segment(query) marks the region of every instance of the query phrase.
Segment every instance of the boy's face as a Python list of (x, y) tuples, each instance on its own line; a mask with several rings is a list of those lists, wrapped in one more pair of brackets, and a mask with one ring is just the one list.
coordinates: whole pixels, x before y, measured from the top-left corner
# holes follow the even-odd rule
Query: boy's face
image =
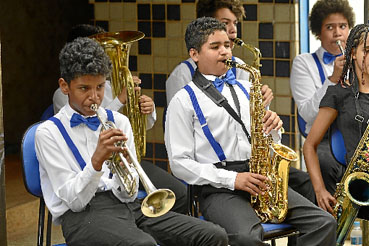
[[(238, 21), (235, 15), (230, 9), (226, 8), (221, 8), (216, 11), (214, 17), (220, 21), (220, 22), (226, 24), (227, 34), (230, 40), (232, 40), (236, 38), (237, 36), (237, 25)], [(233, 46), (233, 42), (231, 42), (231, 49)]]
[(200, 51), (193, 49), (190, 50), (190, 55), (193, 60), (197, 63), (198, 68), (200, 72), (206, 75), (212, 75), (219, 76), (224, 74), (229, 69), (225, 66), (224, 61), (232, 56), (230, 45), (230, 41), (225, 31), (216, 31), (212, 34), (210, 34), (207, 40), (201, 47)]
[(69, 103), (72, 108), (79, 113), (86, 116), (94, 115), (96, 113), (90, 109), (91, 104), (95, 104), (100, 105), (104, 97), (104, 90), (106, 77), (101, 75), (94, 76), (92, 75), (85, 75), (74, 79), (69, 84), (62, 78), (59, 79), (59, 85), (63, 93), (69, 97)]
[(339, 13), (334, 13), (325, 18), (322, 24), (320, 37), (319, 38), (321, 42), (322, 47), (332, 54), (337, 55), (341, 53), (339, 48), (336, 43), (337, 40), (340, 40), (342, 46), (345, 50), (346, 42), (349, 32), (349, 28), (347, 19), (343, 15)]

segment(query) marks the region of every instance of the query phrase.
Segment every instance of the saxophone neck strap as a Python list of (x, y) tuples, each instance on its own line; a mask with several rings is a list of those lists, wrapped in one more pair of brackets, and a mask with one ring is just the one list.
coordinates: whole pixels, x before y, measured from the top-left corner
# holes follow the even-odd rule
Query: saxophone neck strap
[[(251, 137), (246, 128), (240, 117), (235, 111), (229, 104), (227, 100), (215, 87), (211, 82), (211, 81), (208, 80), (197, 70), (196, 69), (193, 79), (194, 84), (210, 98), (217, 106), (225, 108), (225, 109), (241, 126), (246, 135), (249, 142), (251, 145)], [(234, 97), (234, 96), (232, 92), (233, 86), (231, 90), (231, 91), (233, 99), (236, 100), (235, 103), (239, 105), (238, 98), (237, 101)]]

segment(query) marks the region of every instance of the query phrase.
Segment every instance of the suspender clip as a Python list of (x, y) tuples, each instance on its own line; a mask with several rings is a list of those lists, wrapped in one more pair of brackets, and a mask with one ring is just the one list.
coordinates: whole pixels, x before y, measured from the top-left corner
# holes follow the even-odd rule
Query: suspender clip
[(355, 121), (356, 120), (362, 123), (364, 121), (364, 117), (360, 115), (356, 115), (355, 117)]
[(358, 99), (359, 97), (359, 93), (358, 91), (355, 95), (355, 98)]
[(206, 122), (202, 124), (201, 123), (201, 128), (203, 128), (207, 126), (207, 122)]
[(221, 161), (221, 164), (224, 168), (227, 164), (226, 163), (226, 161)]

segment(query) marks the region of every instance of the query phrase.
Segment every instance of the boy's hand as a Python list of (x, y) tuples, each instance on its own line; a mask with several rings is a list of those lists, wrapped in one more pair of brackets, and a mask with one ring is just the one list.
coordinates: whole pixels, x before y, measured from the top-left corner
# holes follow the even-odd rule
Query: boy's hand
[(342, 55), (337, 57), (336, 58), (334, 62), (334, 70), (331, 76), (328, 77), (328, 78), (332, 83), (336, 83), (336, 85), (339, 81), (340, 77), (342, 73), (345, 62), (345, 57), (346, 56)]
[(92, 164), (95, 170), (100, 172), (104, 161), (108, 159), (112, 154), (114, 152), (124, 152), (123, 148), (119, 146), (115, 146), (115, 142), (116, 143), (120, 141), (127, 141), (127, 138), (125, 134), (119, 129), (109, 129), (105, 131), (103, 131), (100, 133), (96, 149), (91, 159)]
[(236, 190), (242, 190), (248, 192), (252, 195), (262, 194), (267, 188), (266, 184), (264, 183), (267, 179), (265, 176), (258, 174), (247, 172), (243, 172), (237, 174), (235, 182), (235, 186), (234, 184)]
[(153, 100), (149, 97), (145, 95), (141, 95), (139, 99), (139, 102), (142, 115), (143, 114), (151, 114), (154, 110), (154, 104)]
[(263, 124), (264, 122), (263, 130), (265, 134), (269, 134), (271, 130), (276, 129), (274, 130), (278, 130), (282, 127), (283, 123), (282, 121), (276, 113), (272, 111), (268, 110), (267, 110), (264, 117), (263, 118)]
[(272, 90), (268, 87), (269, 86), (264, 84), (261, 89), (261, 92), (263, 96), (263, 105), (264, 107), (268, 107), (273, 99), (273, 94)]
[[(126, 104), (127, 100), (127, 88), (125, 87), (123, 87), (121, 93), (117, 96), (119, 100), (122, 104)], [(132, 76), (133, 81), (135, 86), (134, 89), (136, 93), (140, 94), (141, 87), (140, 89), (139, 85), (141, 84), (141, 80), (136, 76)]]

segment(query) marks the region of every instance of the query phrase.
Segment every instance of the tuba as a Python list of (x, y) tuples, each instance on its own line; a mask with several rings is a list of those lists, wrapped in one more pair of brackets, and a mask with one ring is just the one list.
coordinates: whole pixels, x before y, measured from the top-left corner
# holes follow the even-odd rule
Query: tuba
[(337, 220), (337, 236), (336, 245), (343, 245), (346, 238), (357, 216), (361, 206), (369, 206), (369, 132), (369, 125), (368, 125), (352, 157), (343, 177), (342, 176), (341, 182), (337, 184), (337, 188), (334, 196), (337, 202), (333, 209), (334, 211), (333, 215)]
[(146, 115), (144, 115), (140, 112), (139, 101), (139, 92), (135, 91), (135, 85), (133, 81), (132, 76), (128, 68), (129, 60), (129, 53), (132, 43), (141, 39), (145, 36), (144, 33), (136, 31), (119, 31), (121, 32), (100, 33), (89, 37), (93, 39), (101, 45), (111, 60), (113, 68), (112, 70), (111, 81), (113, 96), (114, 97), (120, 94), (123, 88), (127, 88), (127, 100), (126, 107), (124, 107), (123, 112), (129, 119), (131, 124), (134, 136), (137, 158), (139, 162), (142, 156), (145, 156), (146, 152)]
[[(121, 152), (113, 153), (111, 157), (106, 162), (111, 172), (116, 174), (121, 187), (123, 187), (129, 196), (133, 196), (137, 189), (136, 179), (130, 171), (130, 168), (134, 168), (137, 172), (147, 194), (141, 205), (142, 213), (148, 217), (158, 217), (168, 212), (173, 206), (175, 202), (175, 195), (170, 189), (158, 189), (154, 186), (129, 148), (127, 148), (125, 142), (117, 142), (115, 145), (126, 149), (128, 155), (132, 162), (132, 164), (128, 163), (128, 162)], [(102, 126), (102, 130), (107, 130), (111, 128), (116, 128), (116, 125), (110, 121), (104, 122), (98, 112), (98, 105), (93, 103), (90, 107), (96, 114)]]
[(270, 135), (266, 136), (263, 131), (263, 124), (262, 119), (265, 114), (265, 109), (262, 103), (261, 82), (260, 84), (261, 76), (259, 68), (261, 55), (259, 50), (254, 47), (241, 45), (251, 50), (254, 54), (254, 65), (252, 66), (245, 64), (242, 65), (228, 59), (225, 62), (228, 67), (236, 67), (250, 72), (250, 81), (252, 84), (250, 91), (250, 107), (251, 129), (251, 145), (250, 172), (260, 174), (268, 177), (267, 186), (270, 189), (263, 195), (251, 196), (251, 204), (262, 222), (280, 223), (285, 219), (288, 209), (288, 183), (290, 162), (298, 159), (297, 154), (290, 148), (281, 144), (274, 143)]

